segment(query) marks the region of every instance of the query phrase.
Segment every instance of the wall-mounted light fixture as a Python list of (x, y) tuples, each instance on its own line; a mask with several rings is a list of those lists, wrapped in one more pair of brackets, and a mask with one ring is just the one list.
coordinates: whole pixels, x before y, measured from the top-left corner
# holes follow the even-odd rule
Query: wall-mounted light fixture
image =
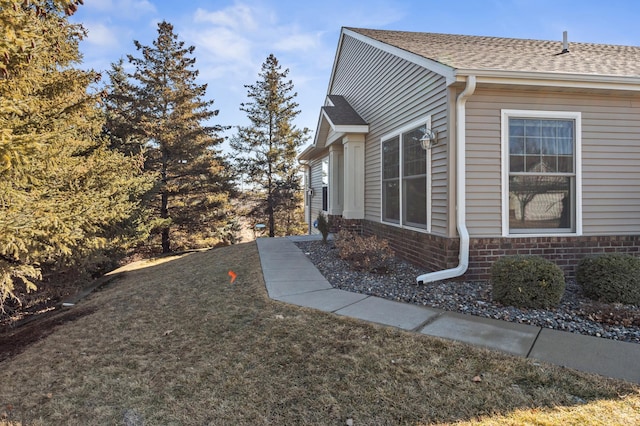
[(426, 128), (424, 134), (420, 140), (422, 148), (425, 150), (429, 150), (430, 149), (439, 142), (438, 137), (438, 131)]

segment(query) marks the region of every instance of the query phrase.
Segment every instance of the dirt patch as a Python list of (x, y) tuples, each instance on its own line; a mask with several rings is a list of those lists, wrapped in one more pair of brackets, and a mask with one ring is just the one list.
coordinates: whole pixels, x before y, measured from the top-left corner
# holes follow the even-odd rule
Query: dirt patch
[(38, 318), (18, 327), (6, 327), (0, 334), (0, 362), (14, 357), (23, 351), (32, 344), (46, 337), (59, 327), (67, 323), (95, 312), (96, 309), (88, 307), (82, 308), (58, 309), (39, 314)]
[(15, 292), (16, 299), (7, 299), (0, 313), (0, 334), (9, 328), (14, 327), (26, 321), (30, 321), (44, 312), (48, 311), (61, 304), (64, 300), (80, 291), (90, 280), (81, 280), (76, 277), (60, 276), (48, 276), (43, 280), (35, 284), (38, 286), (36, 291), (27, 292), (23, 286), (18, 286)]

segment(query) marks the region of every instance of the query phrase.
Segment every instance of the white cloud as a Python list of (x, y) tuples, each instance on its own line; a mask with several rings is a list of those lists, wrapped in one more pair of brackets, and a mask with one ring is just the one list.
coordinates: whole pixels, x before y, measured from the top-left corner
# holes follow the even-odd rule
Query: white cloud
[(192, 16), (192, 21), (187, 25), (187, 29), (179, 32), (187, 42), (195, 45), (200, 67), (204, 64), (210, 69), (202, 72), (209, 76), (223, 76), (231, 70), (236, 70), (243, 74), (249, 75), (258, 71), (261, 64), (271, 52), (278, 57), (292, 54), (296, 57), (308, 56), (313, 58), (323, 51), (322, 32), (301, 29), (295, 19), (284, 24), (280, 21), (273, 8), (266, 8), (264, 4), (254, 5), (243, 2), (218, 10), (197, 9)]
[(95, 22), (86, 22), (82, 24), (88, 31), (88, 35), (85, 40), (90, 44), (97, 47), (106, 48), (113, 48), (119, 46), (118, 35), (117, 37), (118, 31), (112, 28), (103, 23)]
[[(200, 73), (199, 80), (209, 83), (208, 94), (216, 99), (216, 108), (220, 108), (221, 113), (218, 119), (227, 124), (246, 124), (246, 116), (238, 110), (240, 103), (247, 100), (245, 84), (256, 83), (262, 65), (269, 54), (275, 54), (283, 69), (290, 69), (290, 77), (299, 95), (296, 100), (300, 105), (301, 114), (295, 121), (300, 128), (307, 127), (313, 129), (317, 123), (318, 109), (323, 102), (335, 50), (336, 35), (341, 25), (332, 20), (329, 25), (315, 20), (314, 25), (303, 25), (308, 18), (303, 7), (294, 10), (301, 16), (292, 16), (289, 10), (282, 10), (281, 4), (269, 7), (267, 2), (261, 1), (257, 3), (252, 0), (242, 0), (228, 7), (217, 9), (197, 9), (188, 20), (181, 20), (175, 30), (186, 44), (195, 46), (196, 66)], [(329, 19), (326, 13), (321, 13), (322, 20)], [(328, 33), (332, 36), (330, 40), (326, 40)]]
[(148, 0), (89, 0), (81, 7), (85, 7), (99, 11), (103, 13), (107, 13), (112, 14), (120, 18), (131, 19), (138, 19), (144, 15), (156, 13), (157, 11), (156, 7)]
[(250, 64), (251, 48), (251, 42), (238, 34), (226, 28), (219, 27), (204, 30), (187, 32), (186, 36), (193, 41), (199, 52), (198, 56), (202, 56), (203, 50), (206, 54), (209, 61), (224, 62), (234, 62)]
[(303, 34), (295, 33), (297, 34), (285, 35), (274, 44), (275, 49), (288, 52), (295, 51), (303, 51), (317, 48), (320, 44), (319, 36), (316, 34)]
[(146, 0), (132, 1), (123, 1), (131, 8), (129, 9), (137, 12), (148, 13), (152, 13), (156, 12), (156, 8), (153, 4)]
[[(336, 36), (341, 23), (334, 19), (332, 7), (325, 6), (319, 10), (314, 6), (314, 16), (309, 23), (309, 4), (295, 5), (292, 1), (270, 0), (238, 0), (219, 7), (220, 2), (200, 2), (200, 8), (171, 0), (87, 0), (75, 18), (90, 31), (85, 43), (85, 64), (100, 70), (109, 69), (111, 63), (128, 53), (137, 56), (131, 40), (137, 40), (148, 46), (157, 36), (157, 22), (165, 19), (174, 24), (176, 35), (187, 46), (195, 46), (196, 67), (199, 72), (198, 82), (208, 84), (207, 94), (216, 100), (215, 108), (219, 108), (222, 114), (215, 121), (230, 124), (239, 124), (246, 121), (246, 116), (238, 110), (240, 103), (247, 100), (245, 84), (253, 84), (259, 77), (261, 66), (270, 53), (275, 54), (283, 68), (291, 71), (289, 76), (294, 82), (302, 113), (297, 120), (299, 127), (314, 127), (317, 120), (318, 106), (322, 104), (335, 49)], [(332, 35), (327, 45), (327, 33)]]
[(156, 7), (148, 0), (87, 0), (69, 20), (80, 23), (89, 31), (84, 43), (92, 48), (88, 56), (106, 55), (109, 50), (119, 50), (125, 45), (130, 45), (132, 40), (145, 31), (142, 26), (130, 21), (152, 20), (157, 12)]
[(114, 4), (113, 0), (94, 0), (93, 1), (89, 1), (85, 4), (81, 6), (84, 8), (95, 9), (102, 11), (110, 11), (114, 8)]
[(242, 31), (255, 31), (258, 27), (257, 22), (253, 15), (253, 11), (249, 6), (241, 4), (235, 4), (237, 5), (222, 10), (210, 12), (200, 8), (197, 9), (195, 13), (194, 20), (197, 23), (209, 23), (214, 25)]

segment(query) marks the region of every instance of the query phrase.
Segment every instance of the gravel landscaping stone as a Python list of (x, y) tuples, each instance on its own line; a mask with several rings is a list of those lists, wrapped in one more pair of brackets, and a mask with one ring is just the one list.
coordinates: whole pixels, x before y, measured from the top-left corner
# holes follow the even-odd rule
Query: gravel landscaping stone
[[(386, 299), (490, 318), (623, 341), (635, 343), (640, 343), (640, 327), (637, 322), (633, 325), (622, 325), (625, 321), (615, 324), (599, 321), (590, 308), (594, 302), (583, 295), (581, 287), (573, 281), (567, 281), (565, 292), (559, 306), (553, 309), (531, 309), (503, 306), (492, 301), (491, 294), (491, 286), (489, 282), (465, 282), (449, 281), (418, 285), (414, 279), (426, 271), (397, 258), (393, 262), (392, 272), (382, 275), (351, 270), (347, 262), (339, 258), (338, 251), (331, 241), (327, 244), (317, 241), (309, 241), (296, 243), (333, 287), (348, 291), (381, 297)], [(628, 314), (640, 319), (640, 306), (621, 305), (616, 308), (623, 308)], [(611, 306), (604, 306), (612, 309), (617, 307)]]

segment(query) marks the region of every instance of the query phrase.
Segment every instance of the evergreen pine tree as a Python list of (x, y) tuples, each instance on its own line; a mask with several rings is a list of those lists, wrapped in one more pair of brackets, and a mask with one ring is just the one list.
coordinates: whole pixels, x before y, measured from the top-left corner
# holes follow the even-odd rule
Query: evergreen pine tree
[(28, 291), (34, 289), (43, 269), (52, 270), (72, 265), (90, 270), (96, 264), (100, 252), (125, 243), (120, 231), (130, 225), (131, 215), (138, 207), (137, 200), (150, 186), (141, 174), (141, 163), (109, 150), (100, 136), (104, 116), (98, 107), (99, 97), (88, 94), (88, 89), (98, 78), (97, 73), (77, 70), (73, 67), (79, 60), (78, 43), (83, 35), (83, 28), (69, 23), (64, 15), (75, 11), (78, 2), (41, 0), (26, 2), (1, 2), (0, 7), (0, 20), (9, 37), (0, 43), (0, 54), (3, 58), (0, 81), (0, 306), (11, 296), (15, 296), (16, 284), (25, 284)]
[[(195, 83), (199, 72), (194, 67), (193, 46), (187, 48), (174, 32), (172, 24), (161, 22), (158, 26), (158, 37), (151, 46), (144, 46), (137, 41), (133, 41), (142, 57), (127, 56), (136, 69), (130, 77), (132, 84), (125, 86), (132, 103), (132, 110), (127, 119), (132, 131), (145, 141), (145, 169), (158, 175), (158, 194), (152, 206), (161, 221), (159, 228), (163, 253), (172, 251), (172, 240), (180, 248), (194, 247), (233, 242), (236, 229), (229, 204), (229, 197), (233, 190), (232, 179), (227, 165), (217, 148), (223, 140), (218, 134), (225, 129), (221, 126), (204, 124), (218, 114), (218, 110), (212, 110), (213, 100), (204, 100), (207, 86)], [(115, 70), (116, 76), (121, 71)]]
[(231, 139), (231, 146), (236, 152), (236, 163), (238, 171), (247, 176), (249, 185), (258, 193), (250, 215), (257, 221), (267, 219), (269, 236), (295, 234), (302, 232), (305, 228), (303, 222), (302, 201), (303, 197), (297, 161), (297, 149), (304, 144), (308, 136), (309, 129), (297, 129), (292, 120), (300, 113), (296, 102), (293, 82), (287, 79), (289, 69), (283, 71), (276, 57), (271, 53), (263, 64), (259, 75), (260, 79), (254, 85), (246, 85), (250, 102), (241, 104), (241, 111), (245, 111), (252, 125), (246, 126), (239, 126), (237, 134)]
[(122, 58), (119, 61), (111, 65), (111, 70), (107, 72), (109, 80), (103, 102), (106, 118), (104, 133), (108, 139), (110, 148), (128, 155), (143, 155), (145, 140), (140, 133), (135, 124), (137, 120), (135, 105), (133, 94), (134, 89), (124, 68)]

